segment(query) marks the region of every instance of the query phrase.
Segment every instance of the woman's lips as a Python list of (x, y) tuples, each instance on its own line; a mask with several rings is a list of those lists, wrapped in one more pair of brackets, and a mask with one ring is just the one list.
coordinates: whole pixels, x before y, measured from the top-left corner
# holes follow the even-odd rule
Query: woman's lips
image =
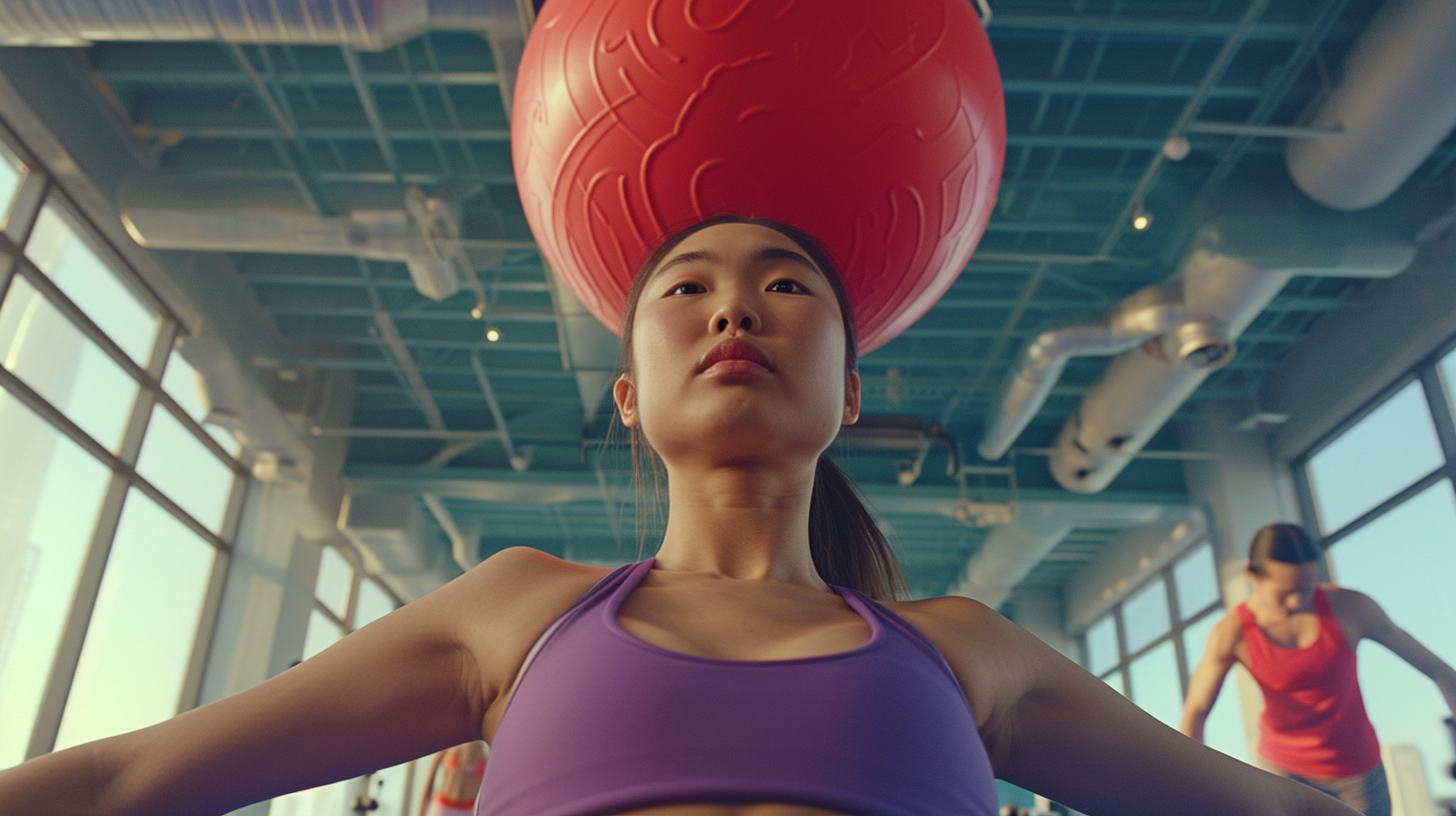
[(773, 368), (768, 359), (756, 346), (745, 340), (730, 338), (717, 345), (703, 358), (698, 367), (699, 373), (711, 376), (753, 375), (773, 372)]
[(703, 372), (704, 376), (715, 377), (723, 377), (737, 375), (752, 375), (769, 373), (769, 369), (751, 360), (737, 359), (730, 359), (715, 363)]

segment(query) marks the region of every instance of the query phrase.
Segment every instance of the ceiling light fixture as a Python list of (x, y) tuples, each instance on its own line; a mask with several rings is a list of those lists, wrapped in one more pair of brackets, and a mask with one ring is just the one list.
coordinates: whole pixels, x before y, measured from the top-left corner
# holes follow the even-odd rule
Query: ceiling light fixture
[(499, 341), (501, 337), (500, 331), (492, 326), (487, 328), (486, 334), (486, 338), (488, 342), (494, 343)]
[(1146, 230), (1152, 222), (1152, 216), (1140, 207), (1139, 207), (1133, 216), (1132, 220), (1132, 224), (1135, 230), (1142, 231)]

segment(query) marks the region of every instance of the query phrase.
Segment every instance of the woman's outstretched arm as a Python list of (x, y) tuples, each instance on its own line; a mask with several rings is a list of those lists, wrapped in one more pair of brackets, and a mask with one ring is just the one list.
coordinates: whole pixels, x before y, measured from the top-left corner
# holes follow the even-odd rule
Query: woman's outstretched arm
[(1153, 718), (1105, 684), (1024, 631), (979, 603), (961, 598), (938, 599), (938, 615), (946, 622), (933, 624), (927, 634), (942, 648), (967, 693), (997, 776), (1094, 816), (1353, 816), (1357, 813), (1329, 796), (1242, 763), (1186, 737)]
[(145, 729), (49, 754), (0, 773), (0, 816), (42, 816), (46, 814), (219, 814), (279, 794), (367, 773), (480, 737), (486, 711), (535, 635), (501, 631), (522, 623), (520, 599), (537, 604), (544, 555), (506, 551), (453, 582), (358, 631), (318, 655), (256, 687)]
[(1179, 730), (1184, 734), (1200, 742), (1204, 742), (1204, 726), (1209, 712), (1216, 701), (1228, 673), (1236, 661), (1234, 648), (1240, 633), (1238, 619), (1227, 614), (1214, 627), (1208, 637), (1203, 656), (1190, 679)]

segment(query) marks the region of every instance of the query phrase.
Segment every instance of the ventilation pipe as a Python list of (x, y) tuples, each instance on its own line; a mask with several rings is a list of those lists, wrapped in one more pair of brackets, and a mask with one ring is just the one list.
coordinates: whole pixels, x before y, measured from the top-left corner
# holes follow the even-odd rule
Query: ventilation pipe
[(306, 208), (287, 184), (218, 185), (215, 181), (185, 177), (138, 175), (128, 178), (119, 189), (118, 202), (123, 225), (138, 244), (155, 249), (338, 255), (405, 263), (418, 292), (438, 302), (456, 293), (461, 284), (457, 219), (446, 203), (410, 187), (403, 208), (391, 210), (357, 210), (345, 216), (318, 216)]
[(1234, 341), (1295, 275), (1366, 278), (1394, 277), (1414, 259), (1415, 247), (1402, 244), (1356, 243), (1234, 255), (1221, 246), (1215, 231), (1206, 231), (1183, 263), (1178, 277), (1166, 285), (1170, 292), (1179, 292), (1188, 321), (1112, 359), (1101, 379), (1088, 390), (1078, 411), (1064, 425), (1048, 465), (1059, 484), (1073, 492), (1092, 493), (1104, 489), (1214, 369), (1232, 359)]
[(1308, 124), (1313, 128), (1340, 131), (1339, 137), (1289, 140), (1286, 147), (1287, 167), (1298, 186), (1315, 201), (1338, 210), (1359, 210), (1375, 205), (1390, 196), (1456, 126), (1456, 4), (1449, 0), (1387, 0), (1347, 55), (1341, 82), (1315, 112)]
[(1062, 430), (1048, 465), (1062, 487), (1085, 494), (1103, 490), (1212, 371), (1227, 363), (1235, 353), (1234, 341), (1295, 275), (1372, 278), (1392, 277), (1410, 264), (1416, 249), (1409, 245), (1354, 240), (1266, 240), (1263, 245), (1280, 247), (1272, 251), (1243, 250), (1230, 246), (1220, 225), (1202, 229), (1173, 279), (1141, 290), (1120, 303), (1102, 324), (1069, 327), (1042, 335), (1034, 342), (1008, 380), (1001, 403), (979, 448), (990, 459), (1003, 454), (1043, 403), (1067, 359), (1078, 354), (1118, 353)]
[(1006, 600), (1017, 585), (1077, 526), (1116, 527), (1137, 527), (1161, 521), (1176, 520), (1187, 517), (1188, 507), (1119, 502), (1083, 502), (1038, 502), (1022, 504), (1015, 520), (992, 529), (970, 560), (949, 593), (972, 598), (994, 609)]
[(466, 30), (522, 36), (522, 18), (516, 0), (346, 0), (337, 3), (314, 0), (170, 0), (164, 3), (129, 0), (98, 0), (91, 2), (57, 2), (53, 0), (8, 0), (0, 5), (0, 45), (84, 45), (96, 41), (218, 41), (240, 43), (346, 45), (369, 50), (384, 50), (430, 30)]

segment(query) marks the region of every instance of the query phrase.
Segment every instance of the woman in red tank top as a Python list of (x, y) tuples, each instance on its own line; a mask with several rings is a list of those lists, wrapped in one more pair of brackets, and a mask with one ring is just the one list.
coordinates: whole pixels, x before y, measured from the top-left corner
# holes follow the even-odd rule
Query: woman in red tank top
[(1394, 624), (1375, 602), (1360, 592), (1319, 584), (1319, 550), (1301, 528), (1291, 524), (1273, 524), (1262, 528), (1252, 541), (1247, 574), (1255, 589), (1246, 601), (1227, 614), (1211, 633), (1203, 660), (1191, 679), (1182, 722), (1183, 732), (1201, 741), (1204, 721), (1232, 664), (1243, 663), (1260, 686), (1265, 698), (1256, 761), (1261, 767), (1323, 790), (1370, 816), (1389, 816), (1391, 804), (1375, 732), (1366, 714), (1356, 670), (1355, 646), (1365, 637), (1380, 642), (1433, 680), (1456, 712), (1456, 671)]

